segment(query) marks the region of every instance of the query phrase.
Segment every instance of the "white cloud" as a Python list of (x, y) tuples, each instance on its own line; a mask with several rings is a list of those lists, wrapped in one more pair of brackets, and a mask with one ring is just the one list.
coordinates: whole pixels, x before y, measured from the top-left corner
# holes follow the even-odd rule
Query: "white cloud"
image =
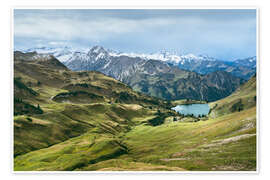
[(94, 19), (84, 20), (73, 18), (68, 19), (64, 18), (58, 18), (54, 19), (41, 16), (25, 17), (15, 17), (14, 32), (15, 36), (28, 37), (37, 37), (49, 39), (53, 38), (59, 40), (69, 40), (79, 38), (84, 38), (94, 40), (98, 40), (103, 39), (116, 34), (121, 34), (130, 32), (143, 31), (146, 29), (169, 25), (176, 23), (176, 20), (171, 20), (159, 18), (137, 20), (129, 19), (106, 18), (102, 19)]

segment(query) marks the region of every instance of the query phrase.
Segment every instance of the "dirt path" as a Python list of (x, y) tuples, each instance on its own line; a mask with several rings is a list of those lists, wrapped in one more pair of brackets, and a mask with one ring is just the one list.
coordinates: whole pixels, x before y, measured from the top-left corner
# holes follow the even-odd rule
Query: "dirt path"
[(248, 138), (254, 136), (256, 136), (256, 134), (242, 134), (244, 135), (240, 135), (233, 137), (229, 138), (220, 140), (216, 140), (212, 141), (214, 143), (203, 145), (203, 147), (210, 147), (217, 146), (221, 145), (226, 144), (237, 141)]

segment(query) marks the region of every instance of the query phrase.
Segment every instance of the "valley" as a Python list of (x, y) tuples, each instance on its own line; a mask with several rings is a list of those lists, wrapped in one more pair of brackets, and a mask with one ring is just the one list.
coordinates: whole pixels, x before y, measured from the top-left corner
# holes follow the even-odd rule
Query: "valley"
[[(94, 48), (91, 52), (93, 62), (85, 62), (83, 67), (77, 64), (61, 63), (55, 56), (35, 53), (14, 52), (14, 171), (21, 171), (256, 171), (257, 164), (256, 155), (257, 132), (256, 125), (256, 76), (252, 76), (248, 81), (232, 76), (229, 72), (217, 71), (204, 75), (174, 67), (160, 61), (152, 60), (145, 60), (123, 56), (112, 61), (101, 48)], [(210, 112), (205, 118), (185, 117), (170, 108), (174, 106), (191, 102), (198, 102), (205, 103), (209, 100)], [(101, 59), (95, 59), (98, 55)], [(103, 51), (104, 57), (100, 56)]]

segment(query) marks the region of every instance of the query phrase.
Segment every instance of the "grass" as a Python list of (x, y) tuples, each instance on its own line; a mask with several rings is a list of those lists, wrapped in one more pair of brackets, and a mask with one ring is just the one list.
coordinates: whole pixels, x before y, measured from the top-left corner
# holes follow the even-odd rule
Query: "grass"
[[(20, 116), (16, 116), (14, 122), (14, 132), (15, 152), (15, 156), (37, 149), (44, 148), (68, 139), (72, 137), (81, 135), (89, 130), (96, 128), (96, 131), (100, 133), (104, 133), (108, 132), (112, 134), (115, 134), (129, 129), (129, 125), (134, 124), (132, 119), (137, 117), (136, 121), (144, 116), (147, 116), (149, 112), (143, 108), (139, 111), (124, 107), (120, 105), (101, 104), (83, 105), (61, 104), (57, 106), (55, 105), (46, 106), (46, 108), (50, 110), (43, 114), (38, 115)], [(35, 121), (29, 122), (26, 118), (29, 117)], [(58, 107), (53, 110), (54, 106)]]
[[(98, 133), (93, 129), (82, 135), (68, 140), (51, 147), (31, 152), (15, 158), (15, 170), (137, 170), (178, 170), (182, 169), (189, 170), (256, 170), (256, 136), (236, 141), (226, 144), (217, 144), (209, 149), (208, 145), (215, 144), (215, 141), (238, 136), (242, 134), (252, 134), (256, 132), (256, 126), (248, 130), (242, 130), (247, 122), (256, 124), (255, 107), (239, 113), (238, 112), (206, 121), (202, 121), (195, 123), (190, 123), (176, 122), (155, 127), (143, 124), (135, 126), (126, 133), (113, 134), (107, 133)], [(50, 164), (48, 167), (48, 162), (43, 162), (48, 160)], [(122, 144), (121, 147), (118, 143)], [(142, 167), (147, 166), (147, 168)]]
[(128, 159), (112, 159), (108, 160), (102, 161), (92, 165), (89, 165), (85, 167), (77, 169), (79, 171), (183, 171), (186, 169), (175, 167), (171, 167), (160, 165), (156, 165), (148, 163), (136, 162), (132, 161)]
[(44, 149), (28, 153), (15, 159), (15, 170), (60, 170), (73, 170), (79, 168), (88, 164), (92, 164), (97, 162), (118, 156), (125, 153), (125, 149), (118, 145), (114, 139), (108, 136), (104, 136), (99, 134), (90, 133), (86, 133), (86, 134), (69, 140), (51, 147)]
[[(24, 114), (14, 116), (14, 171), (21, 171), (122, 171), (173, 171), (194, 170), (201, 171), (218, 170), (222, 171), (233, 170), (256, 170), (256, 102), (254, 96), (256, 96), (256, 79), (251, 79), (237, 91), (229, 97), (210, 104), (211, 112), (207, 120), (195, 122), (189, 119), (181, 121), (172, 121), (178, 114), (166, 108), (167, 104), (162, 101), (136, 93), (127, 86), (98, 72), (75, 72), (49, 69), (39, 64), (28, 63), (24, 66), (15, 62), (15, 77), (21, 77), (21, 82), (25, 84), (32, 84), (31, 89), (38, 94), (28, 99), (16, 94), (29, 104), (39, 104), (44, 113), (40, 114)], [(63, 101), (55, 102), (53, 98), (60, 94), (68, 94), (72, 91), (83, 91), (104, 97), (104, 101), (87, 103), (79, 101), (75, 103)], [(27, 86), (22, 85), (23, 89), (29, 91)], [(186, 101), (176, 101), (172, 103), (183, 103)], [(117, 98), (120, 103), (115, 103)], [(42, 84), (37, 85), (38, 80)], [(238, 106), (242, 108), (239, 112)]]
[[(219, 158), (215, 158), (215, 154), (210, 152), (213, 151), (211, 148), (209, 152), (200, 147), (204, 144), (211, 144), (213, 140), (227, 138), (234, 133), (241, 129), (245, 124), (245, 118), (254, 117), (252, 121), (253, 123), (257, 122), (254, 116), (255, 112), (255, 108), (241, 112), (243, 113), (237, 113), (206, 121), (202, 121), (195, 123), (185, 123), (177, 122), (169, 124), (165, 124), (157, 127), (152, 127), (144, 125), (137, 126), (131, 131), (126, 134), (124, 141), (130, 149), (129, 156), (138, 161), (146, 163), (160, 164), (169, 166), (180, 167), (189, 170), (210, 170), (215, 165), (217, 166), (215, 170), (220, 170), (222, 165), (225, 165), (223, 162), (232, 160), (236, 161), (245, 168), (251, 169), (255, 169), (256, 165), (256, 141), (255, 136), (247, 142), (243, 140), (235, 142), (236, 146), (229, 146), (225, 145), (217, 147)], [(165, 162), (160, 159), (168, 159), (178, 157), (177, 152), (182, 159), (183, 160), (178, 160)], [(229, 170), (237, 170), (232, 162), (228, 162), (226, 165), (231, 165), (233, 167)], [(255, 133), (256, 131), (255, 127), (247, 133)], [(247, 161), (251, 162), (248, 167), (244, 166)], [(239, 150), (236, 149), (238, 146)]]

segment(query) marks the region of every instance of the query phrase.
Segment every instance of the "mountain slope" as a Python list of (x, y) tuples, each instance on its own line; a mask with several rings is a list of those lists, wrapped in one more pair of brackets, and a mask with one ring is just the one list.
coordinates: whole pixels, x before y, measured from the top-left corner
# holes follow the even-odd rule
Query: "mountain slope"
[(244, 81), (240, 79), (233, 77), (229, 74), (225, 72), (214, 72), (210, 74), (203, 76), (193, 73), (187, 71), (183, 71), (176, 69), (176, 71), (165, 73), (161, 73), (157, 75), (150, 75), (141, 73), (137, 73), (131, 77), (128, 78), (123, 81), (128, 84), (136, 90), (151, 95), (162, 98), (171, 100), (184, 99), (203, 100), (210, 101), (214, 101), (220, 99), (229, 95)]
[(19, 51), (15, 51), (14, 54), (14, 61), (17, 62), (26, 62), (38, 64), (42, 65), (46, 65), (48, 68), (57, 69), (67, 70), (67, 67), (64, 65), (57, 59), (54, 56), (46, 54), (39, 54), (35, 52), (27, 53), (23, 53)]
[(226, 98), (220, 100), (216, 102), (211, 103), (212, 110), (210, 115), (214, 117), (239, 111), (239, 112), (252, 107), (256, 107), (257, 98), (256, 93), (256, 76), (253, 76), (249, 81), (242, 85), (232, 94)]

